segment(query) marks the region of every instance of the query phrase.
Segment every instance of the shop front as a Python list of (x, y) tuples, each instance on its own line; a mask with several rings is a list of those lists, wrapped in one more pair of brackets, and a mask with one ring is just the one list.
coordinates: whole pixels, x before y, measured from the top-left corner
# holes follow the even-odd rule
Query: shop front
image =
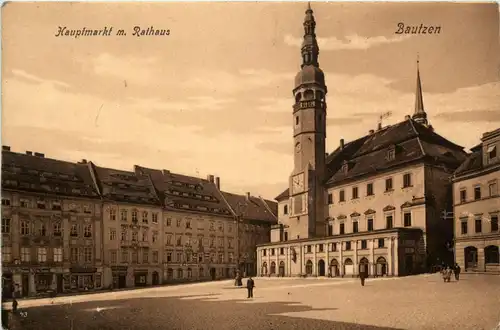
[(134, 285), (137, 287), (142, 287), (147, 286), (148, 280), (147, 282), (148, 276), (148, 270), (146, 269), (137, 269), (135, 270), (134, 271)]
[(70, 291), (86, 291), (98, 289), (101, 287), (101, 274), (97, 272), (97, 268), (93, 267), (70, 267)]
[(126, 283), (128, 267), (126, 266), (111, 266), (112, 275), (113, 279), (113, 288), (118, 288), (118, 289), (126, 287)]
[(35, 282), (35, 290), (37, 294), (42, 293), (46, 293), (52, 290), (52, 286), (54, 274), (52, 273), (50, 268), (39, 268), (35, 270), (34, 278)]

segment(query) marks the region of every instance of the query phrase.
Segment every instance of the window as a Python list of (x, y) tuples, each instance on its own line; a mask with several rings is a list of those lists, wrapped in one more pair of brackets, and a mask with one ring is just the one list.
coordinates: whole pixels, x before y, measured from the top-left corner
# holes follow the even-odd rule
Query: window
[(92, 248), (90, 247), (85, 247), (84, 250), (84, 262), (88, 263), (92, 262)]
[(182, 244), (182, 236), (178, 235), (180, 236), (177, 236), (176, 243), (177, 246), (181, 246)]
[(117, 252), (115, 251), (110, 251), (110, 260), (111, 264), (116, 264), (117, 262)]
[(385, 245), (385, 239), (383, 238), (379, 238), (378, 241), (378, 248), (383, 248)]
[(403, 216), (404, 222), (404, 227), (410, 227), (412, 224), (411, 218), (411, 214), (410, 212), (406, 212), (406, 214), (405, 212)]
[(468, 220), (466, 217), (465, 219), (461, 219), (461, 233), (462, 235), (466, 235), (468, 232)]
[(351, 242), (349, 241), (345, 243), (345, 247), (346, 251), (352, 250), (351, 249)]
[(329, 206), (331, 204), (333, 204), (333, 195), (334, 194), (330, 193), (328, 195), (328, 202)]
[(358, 221), (353, 221), (353, 233), (358, 233), (358, 228), (359, 230), (358, 225)]
[(219, 244), (219, 247), (223, 247), (224, 246), (224, 242), (223, 238), (219, 238), (218, 240)]
[(155, 264), (159, 262), (159, 256), (158, 251), (153, 251), (152, 254), (153, 263), (155, 263)]
[(359, 198), (358, 193), (358, 187), (353, 187), (352, 190), (352, 199), (356, 199)]
[(21, 250), (21, 261), (24, 262), (30, 262), (31, 256), (31, 251), (29, 247), (22, 247)]
[(296, 116), (295, 119), (295, 125), (299, 125), (299, 116)]
[(345, 194), (344, 190), (340, 190), (339, 193), (339, 202), (345, 202)]
[(407, 173), (403, 175), (403, 188), (407, 188), (412, 186), (412, 178), (411, 173)]
[(133, 210), (132, 213), (132, 222), (137, 222), (138, 220), (138, 212), (135, 210)]
[(343, 223), (340, 224), (340, 229), (339, 233), (342, 235), (343, 234), (345, 234), (345, 224)]
[(488, 159), (489, 160), (494, 160), (497, 156), (496, 146), (494, 145), (489, 145), (487, 149)]
[(132, 240), (133, 242), (137, 242), (138, 240), (138, 232), (133, 232), (132, 235)]
[(116, 229), (110, 228), (109, 233), (109, 240), (112, 241), (116, 240)]
[(144, 242), (148, 241), (148, 233), (147, 231), (143, 231), (142, 236), (142, 241)]
[(167, 235), (166, 240), (166, 245), (172, 245), (172, 235)]
[(267, 256), (267, 251), (265, 248), (263, 251), (262, 249), (263, 255), (263, 256)]
[(52, 202), (52, 210), (59, 210), (63, 209), (61, 207), (61, 203), (59, 201), (56, 201)]
[(78, 263), (79, 259), (79, 252), (78, 248), (71, 248), (70, 251), (70, 258), (72, 263)]
[(6, 198), (2, 198), (2, 206), (10, 206), (11, 204), (11, 203), (10, 199)]
[(132, 251), (131, 256), (131, 263), (137, 264), (138, 262), (138, 255), (137, 251)]
[(167, 252), (166, 255), (166, 262), (172, 262), (172, 252)]
[(157, 231), (153, 231), (152, 237), (152, 241), (153, 243), (157, 242), (158, 238), (158, 233)]
[(366, 240), (362, 240), (361, 243), (361, 249), (367, 249), (367, 242)]
[(121, 241), (126, 241), (127, 239), (127, 234), (126, 230), (122, 230), (121, 233)]
[(386, 215), (386, 229), (389, 229), (393, 228), (393, 216), (391, 215)]
[(284, 232), (284, 241), (288, 241), (288, 232)]
[(212, 231), (215, 230), (214, 223), (215, 222), (210, 222), (209, 229), (210, 230)]
[(387, 151), (387, 160), (390, 161), (394, 160), (395, 158), (395, 150), (396, 149), (392, 148)]
[(12, 255), (12, 251), (10, 246), (3, 246), (1, 250), (2, 250), (2, 262), (7, 263), (11, 261)]
[(2, 218), (2, 230), (1, 228), (2, 234), (9, 234), (11, 230), (11, 219), (9, 218)]
[(88, 205), (83, 205), (83, 212), (89, 214), (91, 213), (91, 207)]
[(39, 235), (42, 236), (46, 236), (46, 225), (44, 223), (40, 223), (39, 226)]
[[(229, 224), (228, 227), (228, 231), (230, 234), (233, 230), (233, 226)], [(288, 206), (286, 206), (286, 210), (288, 213)], [(287, 214), (286, 212), (285, 214)]]
[(127, 263), (129, 258), (129, 254), (127, 250), (123, 249), (121, 252), (121, 262), (123, 263)]
[(158, 222), (158, 213), (152, 213), (152, 223), (157, 224)]
[(369, 231), (373, 231), (373, 218), (371, 217), (367, 219), (367, 230)]
[(460, 192), (460, 201), (461, 203), (465, 203), (467, 199), (467, 193), (466, 189), (462, 189)]
[(62, 248), (54, 248), (53, 253), (54, 254), (53, 258), (54, 262), (62, 262), (63, 260), (63, 252)]
[(336, 252), (337, 250), (337, 243), (332, 243), (331, 246), (331, 252)]
[(144, 223), (148, 223), (148, 213), (147, 211), (143, 211), (142, 214), (142, 222)]
[(493, 197), (497, 195), (498, 194), (498, 190), (497, 183), (496, 181), (494, 182), (490, 182), (489, 185), (489, 193), (490, 197)]
[(327, 235), (330, 236), (334, 235), (333, 234), (333, 226), (332, 224), (328, 224), (328, 231)]
[[(223, 225), (224, 224), (220, 223), (218, 224), (218, 228), (220, 232), (223, 232)], [(246, 229), (248, 232), (248, 225), (246, 225)]]
[(44, 201), (37, 201), (37, 208), (40, 209), (45, 209), (46, 207), (46, 205)]
[(391, 178), (387, 178), (385, 181), (385, 190), (386, 192), (394, 190), (393, 189), (393, 179)]
[(92, 237), (92, 225), (90, 224), (86, 224), (84, 227), (84, 237), (88, 238)]
[[(312, 247), (311, 245), (307, 245), (306, 250), (307, 253), (311, 253), (312, 251)], [(272, 252), (274, 252), (274, 249), (272, 249)], [(274, 255), (274, 253), (271, 254)]]
[(181, 225), (182, 220), (181, 219), (177, 219), (176, 224), (178, 228), (182, 226)]
[(128, 221), (128, 214), (127, 210), (121, 210), (121, 221)]
[(111, 208), (110, 211), (110, 220), (114, 220), (112, 221), (116, 220), (116, 209)]
[(149, 252), (148, 250), (144, 250), (143, 253), (143, 263), (148, 263), (149, 261)]
[(166, 221), (166, 226), (170, 227), (172, 223), (172, 219), (171, 218), (167, 218)]
[(482, 218), (480, 217), (476, 217), (475, 220), (475, 233), (481, 233), (482, 231)]
[(186, 222), (186, 229), (191, 229), (191, 220), (187, 219)]
[(283, 214), (286, 215), (288, 214), (288, 205), (284, 205), (283, 210)]
[(180, 262), (181, 262), (183, 261), (182, 254), (181, 252), (177, 252), (176, 255), (177, 260), (175, 261)]
[(219, 257), (218, 259), (219, 263), (224, 263), (224, 255), (223, 253), (219, 253), (218, 257)]
[(28, 235), (30, 234), (30, 230), (29, 223), (28, 221), (21, 221), (21, 235), (26, 236), (24, 235)]
[(491, 231), (494, 232), (499, 231), (499, 226), (498, 215), (491, 215), (490, 219), (491, 223)]
[(59, 237), (62, 236), (62, 227), (61, 223), (58, 222), (53, 224), (53, 236)]
[(480, 186), (476, 186), (475, 188), (474, 186), (474, 199), (477, 200), (481, 199), (481, 188)]
[(47, 260), (47, 249), (45, 248), (38, 248), (37, 251), (37, 261), (40, 262), (46, 262)]
[(28, 208), (29, 206), (29, 201), (25, 199), (21, 199), (20, 202), (20, 206), (23, 208)]
[(367, 196), (371, 196), (374, 195), (373, 183), (368, 183), (367, 186)]

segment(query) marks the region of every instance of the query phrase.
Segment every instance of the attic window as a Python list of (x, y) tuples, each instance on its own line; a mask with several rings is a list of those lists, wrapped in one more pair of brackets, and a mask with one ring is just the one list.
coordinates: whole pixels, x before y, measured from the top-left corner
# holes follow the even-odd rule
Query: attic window
[(387, 153), (386, 157), (388, 161), (391, 161), (395, 159), (396, 150), (395, 146), (391, 146), (387, 151)]
[(488, 159), (491, 160), (495, 159), (497, 156), (497, 154), (496, 145), (489, 145), (487, 149)]

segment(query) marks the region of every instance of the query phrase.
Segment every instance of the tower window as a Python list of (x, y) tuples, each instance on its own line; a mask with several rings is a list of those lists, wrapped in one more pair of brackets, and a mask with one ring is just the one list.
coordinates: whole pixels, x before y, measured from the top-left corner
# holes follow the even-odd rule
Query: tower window
[(295, 119), (295, 125), (299, 125), (299, 116), (296, 116)]

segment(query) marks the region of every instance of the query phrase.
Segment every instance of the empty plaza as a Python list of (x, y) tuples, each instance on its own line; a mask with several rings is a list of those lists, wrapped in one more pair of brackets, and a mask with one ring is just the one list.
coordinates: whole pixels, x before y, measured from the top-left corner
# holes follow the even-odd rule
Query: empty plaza
[(216, 329), (338, 329), (484, 329), (491, 330), (498, 326), (500, 319), (500, 276), (464, 275), (459, 282), (444, 283), (439, 274), (399, 278), (377, 278), (368, 280), (363, 288), (358, 279), (327, 279), (255, 278), (254, 299), (247, 299), (246, 288), (235, 288), (232, 281), (222, 281), (64, 297), (20, 301), (19, 310), (12, 323), (12, 329)]

